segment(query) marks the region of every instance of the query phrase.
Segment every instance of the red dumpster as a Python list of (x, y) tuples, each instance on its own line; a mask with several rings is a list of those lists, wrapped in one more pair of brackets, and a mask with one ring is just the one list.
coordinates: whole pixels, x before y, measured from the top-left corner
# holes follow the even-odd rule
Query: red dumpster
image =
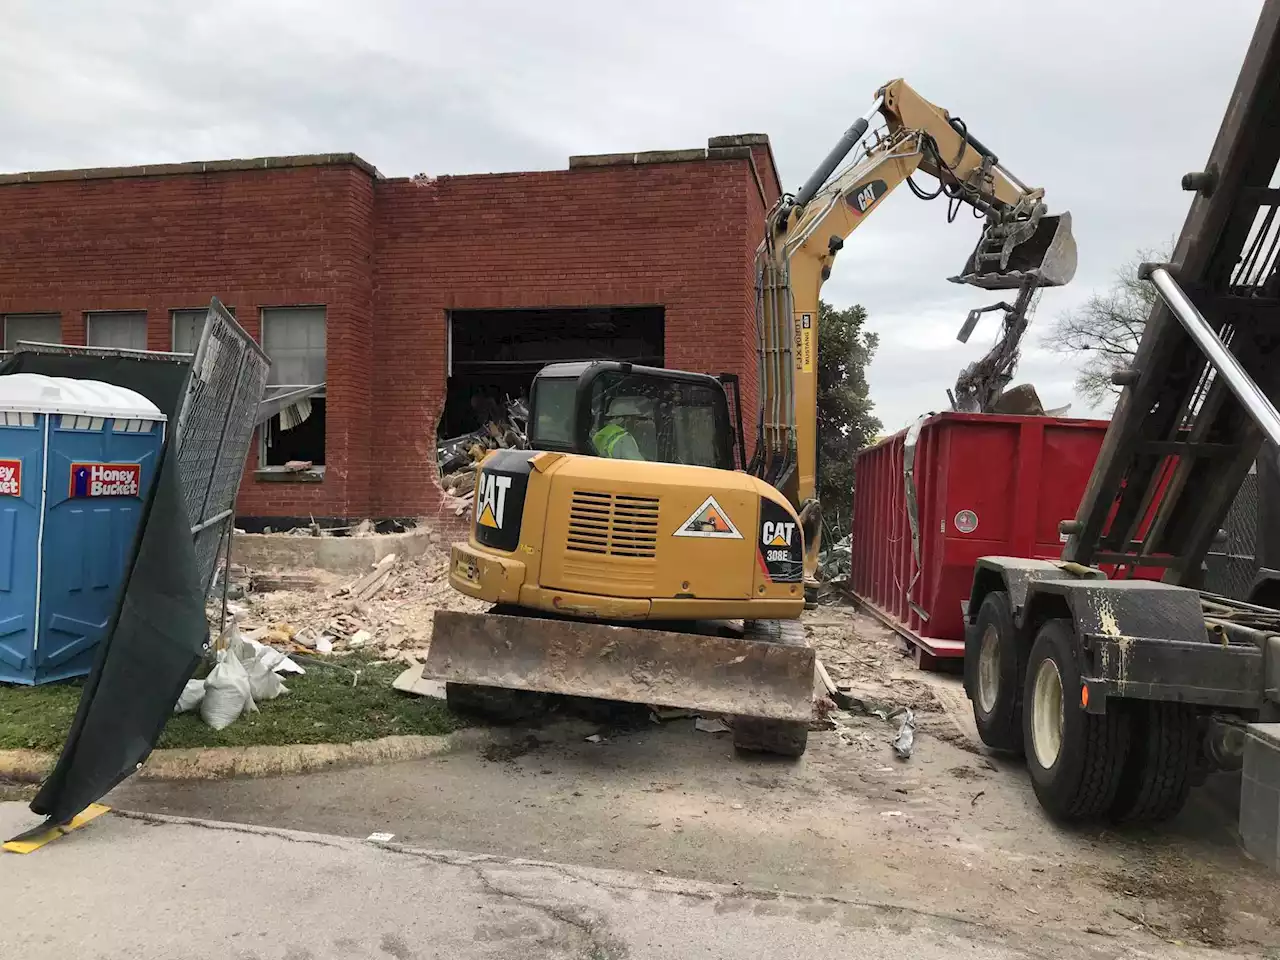
[[(964, 652), (963, 604), (968, 601), (975, 562), (981, 556), (1001, 555), (1055, 560), (1061, 553), (1060, 521), (1073, 519), (1108, 425), (1105, 421), (1034, 416), (951, 413), (937, 414), (856, 454), (852, 539), (852, 588), (859, 599), (915, 646), (922, 666), (933, 657), (962, 657)], [(904, 467), (904, 448), (914, 432), (913, 479), (917, 533), (913, 535)]]

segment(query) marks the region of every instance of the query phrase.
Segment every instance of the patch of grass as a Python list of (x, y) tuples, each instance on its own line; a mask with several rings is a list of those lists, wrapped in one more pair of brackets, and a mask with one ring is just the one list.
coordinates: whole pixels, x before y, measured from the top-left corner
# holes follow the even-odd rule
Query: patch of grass
[[(391, 683), (404, 668), (403, 664), (374, 664), (368, 656), (351, 656), (333, 660), (349, 670), (307, 663), (305, 676), (284, 676), (289, 693), (259, 705), (259, 712), (244, 714), (225, 730), (212, 731), (195, 712), (171, 717), (157, 745), (161, 748), (221, 746), (275, 745), (368, 740), (391, 735), (448, 733), (465, 724), (440, 701), (408, 695), (392, 690)], [(82, 683), (72, 682), (34, 687), (0, 687), (0, 748), (26, 748), (56, 752), (62, 746), (80, 698)], [(353, 688), (351, 669), (361, 671)]]
[(75, 714), (82, 691), (83, 681), (75, 680), (33, 687), (0, 685), (0, 749), (26, 749), (53, 751), (61, 748)]

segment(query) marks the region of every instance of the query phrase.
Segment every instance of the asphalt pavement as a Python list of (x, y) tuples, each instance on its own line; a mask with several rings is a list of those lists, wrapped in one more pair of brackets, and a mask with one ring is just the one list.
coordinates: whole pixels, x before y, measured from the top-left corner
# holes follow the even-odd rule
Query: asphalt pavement
[[(0, 911), (10, 956), (34, 960), (203, 960), (273, 960), (471, 958), (581, 958), (585, 960), (673, 960), (677, 958), (803, 958), (856, 955), (861, 960), (1063, 958), (1123, 955), (1116, 941), (1052, 936), (1026, 929), (1008, 933), (915, 911), (818, 897), (804, 897), (641, 874), (409, 848), (386, 843), (198, 820), (112, 813), (26, 856), (0, 854)], [(24, 805), (0, 804), (0, 832), (9, 837), (36, 822)]]

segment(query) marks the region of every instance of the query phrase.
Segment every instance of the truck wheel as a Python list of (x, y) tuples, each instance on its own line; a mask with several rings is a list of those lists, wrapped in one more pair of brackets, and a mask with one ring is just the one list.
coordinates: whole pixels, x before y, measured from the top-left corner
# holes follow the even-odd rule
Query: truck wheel
[(1197, 715), (1194, 708), (1187, 704), (1151, 701), (1134, 701), (1126, 705), (1131, 715), (1132, 741), (1129, 754), (1110, 813), (1112, 819), (1119, 822), (1155, 822), (1175, 816), (1184, 805), (1195, 777), (1202, 748)]
[(446, 702), (450, 709), (456, 712), (499, 725), (508, 725), (531, 719), (545, 712), (547, 695), (532, 691), (450, 682), (445, 684), (446, 692)]
[(972, 659), (972, 700), (975, 723), (983, 743), (990, 747), (1020, 755), (1023, 751), (1023, 678), (1027, 656), (1017, 642), (1008, 593), (994, 590), (985, 597), (979, 609), (976, 626), (965, 654), (967, 660)]
[[(734, 747), (740, 751), (766, 753), (792, 758), (799, 758), (807, 750), (808, 722), (776, 720), (738, 715), (732, 721)], [(744, 625), (744, 635), (747, 639), (787, 645), (804, 646), (806, 642), (803, 624), (798, 621), (769, 620), (765, 621), (747, 621)]]
[(1128, 751), (1130, 728), (1128, 711), (1113, 709), (1102, 715), (1086, 714), (1080, 704), (1081, 682), (1075, 653), (1076, 639), (1070, 619), (1052, 619), (1041, 625), (1029, 657), (1025, 680), (1023, 717), (1025, 757), (1035, 792), (1042, 807), (1052, 816), (1063, 821), (1085, 820), (1107, 813), (1115, 798)]

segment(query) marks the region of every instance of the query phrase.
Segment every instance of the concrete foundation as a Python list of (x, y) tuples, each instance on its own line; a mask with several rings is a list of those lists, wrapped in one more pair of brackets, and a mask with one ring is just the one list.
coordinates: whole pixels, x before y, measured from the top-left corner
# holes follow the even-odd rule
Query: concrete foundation
[(1276, 870), (1280, 870), (1280, 723), (1258, 723), (1249, 725), (1244, 754), (1239, 827), (1245, 850), (1253, 857)]
[(236, 534), (232, 546), (232, 562), (257, 571), (274, 571), (308, 569), (319, 569), (337, 573), (350, 574), (363, 572), (383, 557), (393, 553), (402, 559), (421, 556), (433, 548), (447, 550), (448, 542), (444, 535), (428, 528), (420, 528), (408, 532), (357, 537), (320, 537), (285, 534)]

